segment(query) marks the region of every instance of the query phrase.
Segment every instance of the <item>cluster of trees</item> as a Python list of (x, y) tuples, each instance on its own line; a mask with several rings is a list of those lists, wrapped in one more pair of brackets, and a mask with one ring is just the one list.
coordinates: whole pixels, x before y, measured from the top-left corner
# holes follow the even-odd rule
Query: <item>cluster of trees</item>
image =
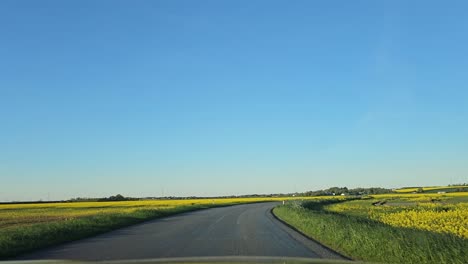
[(116, 194), (118, 195), (108, 197), (106, 198), (101, 198), (97, 201), (120, 201), (135, 200), (132, 198), (124, 197), (124, 196), (120, 194)]
[(424, 193), (424, 189), (420, 187), (418, 189), (417, 187), (416, 193)]
[(84, 198), (80, 197), (76, 198), (73, 198), (68, 201), (73, 202), (89, 202), (96, 201), (100, 202), (109, 201), (128, 201), (139, 200), (141, 199), (137, 198), (126, 197), (120, 194), (118, 194), (113, 196), (102, 198)]
[(317, 196), (338, 195), (343, 195), (341, 194), (350, 195), (362, 195), (381, 194), (390, 193), (394, 192), (390, 189), (376, 187), (368, 188), (357, 188), (349, 189), (346, 187), (334, 187), (323, 190), (311, 191), (309, 191), (304, 193), (304, 195), (309, 196)]

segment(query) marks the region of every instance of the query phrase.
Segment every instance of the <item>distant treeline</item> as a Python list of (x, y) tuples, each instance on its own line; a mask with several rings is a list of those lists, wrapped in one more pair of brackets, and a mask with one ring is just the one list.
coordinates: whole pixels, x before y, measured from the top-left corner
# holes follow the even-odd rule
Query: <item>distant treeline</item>
[(305, 196), (319, 196), (340, 195), (362, 195), (383, 194), (391, 193), (394, 192), (390, 189), (382, 188), (378, 187), (366, 188), (357, 188), (349, 189), (346, 187), (334, 187), (323, 190), (313, 191), (309, 191), (304, 193)]
[(468, 183), (461, 183), (459, 184), (449, 184), (448, 186), (452, 187), (453, 186), (468, 186)]
[(146, 197), (140, 198), (126, 197), (120, 194), (104, 198), (87, 198), (79, 197), (68, 200), (70, 202), (96, 202), (119, 201), (125, 201), (148, 200), (176, 200), (199, 199), (211, 199), (234, 198), (247, 198), (268, 197), (284, 197), (291, 196), (291, 194), (257, 194), (241, 195), (219, 196), (202, 197), (198, 196), (179, 197), (177, 196), (153, 197)]
[(73, 198), (69, 200), (72, 202), (85, 202), (83, 201), (92, 202), (97, 202), (116, 201), (130, 201), (141, 200), (141, 198), (126, 197), (120, 194), (118, 194), (113, 196), (101, 198), (81, 198), (83, 197)]
[[(0, 204), (12, 204), (45, 203), (79, 202), (95, 202), (118, 201), (154, 200), (173, 200), (196, 199), (211, 199), (234, 198), (246, 198), (269, 197), (278, 197), (301, 196), (317, 196), (344, 195), (363, 195), (384, 194), (393, 193), (395, 192), (391, 189), (377, 187), (365, 188), (357, 188), (349, 189), (346, 187), (333, 187), (323, 190), (309, 191), (302, 193), (295, 193), (263, 194), (236, 195), (222, 196), (212, 196), (208, 197), (196, 196), (183, 197), (177, 196), (153, 197), (141, 197), (143, 198), (126, 197), (120, 194), (115, 195), (103, 198), (93, 198), (79, 197), (68, 200), (56, 201), (24, 201), (4, 202), (0, 202)], [(462, 183), (460, 184), (451, 184), (450, 187), (454, 187), (452, 191), (459, 192), (468, 191), (468, 188), (460, 186), (468, 186), (468, 183)], [(419, 187), (404, 187), (407, 188), (420, 188), (416, 192), (433, 192), (438, 190), (427, 191)]]

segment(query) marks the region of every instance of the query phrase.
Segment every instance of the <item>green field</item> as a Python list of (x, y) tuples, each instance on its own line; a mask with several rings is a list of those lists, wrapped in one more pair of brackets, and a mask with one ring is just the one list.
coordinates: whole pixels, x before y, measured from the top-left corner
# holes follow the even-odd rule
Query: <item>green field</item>
[(442, 194), (415, 194), (379, 195), (363, 198), (349, 198), (345, 201), (323, 200), (308, 201), (300, 203), (293, 203), (275, 208), (274, 212), (276, 216), (304, 233), (343, 254), (353, 259), (389, 263), (467, 263), (468, 256), (468, 198), (468, 193)]
[(461, 185), (459, 186), (442, 186), (422, 187), (412, 187), (396, 189), (395, 192), (400, 193), (411, 193), (421, 191), (425, 193), (429, 193), (448, 192), (468, 192), (468, 186), (465, 186)]

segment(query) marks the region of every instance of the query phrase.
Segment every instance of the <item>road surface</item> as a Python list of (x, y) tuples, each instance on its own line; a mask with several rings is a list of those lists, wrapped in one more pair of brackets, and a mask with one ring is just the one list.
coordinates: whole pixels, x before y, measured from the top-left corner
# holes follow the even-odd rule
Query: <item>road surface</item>
[(85, 260), (114, 260), (180, 257), (213, 256), (273, 256), (296, 257), (329, 258), (341, 258), (335, 254), (284, 225), (272, 216), (270, 210), (279, 203), (258, 203), (208, 209), (171, 216), (120, 229), (104, 234), (23, 255), (18, 259), (62, 259)]

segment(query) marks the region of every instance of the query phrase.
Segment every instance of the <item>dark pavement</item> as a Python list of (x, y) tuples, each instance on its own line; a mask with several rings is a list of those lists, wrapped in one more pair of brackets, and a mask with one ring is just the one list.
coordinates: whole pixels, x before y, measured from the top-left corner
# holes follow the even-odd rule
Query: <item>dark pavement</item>
[(113, 260), (208, 256), (271, 256), (325, 258), (341, 258), (331, 252), (287, 227), (272, 216), (270, 210), (279, 203), (256, 203), (203, 210), (167, 217), (124, 228), (90, 238), (23, 255), (18, 259), (63, 259), (86, 260)]

